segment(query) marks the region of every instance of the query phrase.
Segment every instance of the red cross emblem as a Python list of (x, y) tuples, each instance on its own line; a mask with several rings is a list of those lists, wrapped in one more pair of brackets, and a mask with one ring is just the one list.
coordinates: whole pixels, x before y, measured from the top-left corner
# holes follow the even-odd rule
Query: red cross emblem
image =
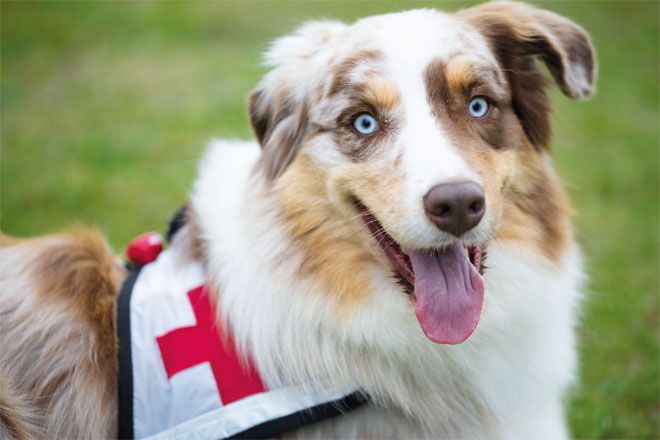
[(227, 334), (225, 338), (221, 337), (213, 307), (204, 285), (187, 292), (196, 320), (196, 325), (187, 327), (178, 328), (156, 338), (165, 368), (168, 379), (179, 372), (208, 361), (211, 368), (222, 403), (226, 405), (247, 396), (266, 390), (261, 379), (251, 364), (245, 366), (241, 363), (231, 334)]

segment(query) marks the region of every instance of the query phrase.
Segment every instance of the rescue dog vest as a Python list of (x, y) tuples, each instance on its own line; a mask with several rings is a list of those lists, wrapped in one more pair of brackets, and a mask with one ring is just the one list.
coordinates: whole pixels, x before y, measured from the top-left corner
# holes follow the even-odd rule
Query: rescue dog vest
[(204, 270), (198, 262), (182, 263), (172, 248), (157, 254), (155, 260), (133, 270), (123, 285), (117, 305), (117, 328), (119, 344), (118, 402), (118, 438), (185, 439), (263, 438), (275, 436), (296, 428), (342, 414), (363, 404), (367, 399), (359, 390), (351, 389), (268, 388), (251, 362), (238, 352), (229, 329), (217, 320), (216, 307), (206, 289)]

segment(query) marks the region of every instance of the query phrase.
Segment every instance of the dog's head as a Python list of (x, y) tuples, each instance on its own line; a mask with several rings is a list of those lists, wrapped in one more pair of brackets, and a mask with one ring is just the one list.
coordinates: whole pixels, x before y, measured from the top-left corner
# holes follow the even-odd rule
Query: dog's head
[(314, 22), (275, 42), (265, 57), (271, 69), (250, 96), (249, 109), (252, 125), (263, 150), (259, 170), (280, 202), (282, 218), (294, 242), (307, 253), (300, 276), (314, 276), (333, 294), (342, 309), (379, 294), (378, 273), (389, 273), (389, 283), (414, 296), (415, 312), (425, 334), (436, 343), (462, 343), (474, 331), (481, 313), (484, 290), (482, 263), (489, 243), (496, 239), (521, 241), (552, 260), (558, 259), (568, 242), (566, 202), (546, 162), (550, 137), (549, 116), (550, 104), (545, 89), (550, 83), (534, 61), (542, 59), (558, 87), (570, 98), (585, 98), (593, 92), (596, 59), (588, 36), (577, 24), (553, 13), (517, 3), (490, 3), (450, 15), (427, 9), (365, 18), (350, 26), (335, 22)]

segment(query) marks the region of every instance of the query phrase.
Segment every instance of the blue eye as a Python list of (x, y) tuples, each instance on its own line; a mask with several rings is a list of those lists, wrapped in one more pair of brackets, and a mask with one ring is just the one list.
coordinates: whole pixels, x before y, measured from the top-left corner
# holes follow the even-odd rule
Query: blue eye
[(469, 106), (469, 111), (472, 116), (480, 119), (485, 117), (488, 113), (490, 107), (488, 102), (485, 98), (481, 97), (475, 97), (470, 101)]
[(373, 135), (378, 130), (379, 126), (378, 122), (375, 117), (368, 113), (364, 113), (357, 116), (353, 123), (353, 127), (359, 134), (366, 135)]

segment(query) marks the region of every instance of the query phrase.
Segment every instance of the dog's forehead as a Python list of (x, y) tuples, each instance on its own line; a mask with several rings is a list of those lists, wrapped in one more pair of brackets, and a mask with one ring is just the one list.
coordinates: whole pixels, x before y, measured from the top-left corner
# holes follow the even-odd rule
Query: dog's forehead
[(496, 60), (485, 39), (477, 30), (456, 16), (431, 9), (418, 9), (402, 12), (368, 17), (355, 23), (351, 33), (355, 40), (361, 42), (364, 46), (377, 51), (382, 55), (388, 69), (404, 73), (417, 74), (424, 71), (432, 61), (440, 60), (445, 61), (459, 56), (470, 59), (479, 64), (496, 64)]

